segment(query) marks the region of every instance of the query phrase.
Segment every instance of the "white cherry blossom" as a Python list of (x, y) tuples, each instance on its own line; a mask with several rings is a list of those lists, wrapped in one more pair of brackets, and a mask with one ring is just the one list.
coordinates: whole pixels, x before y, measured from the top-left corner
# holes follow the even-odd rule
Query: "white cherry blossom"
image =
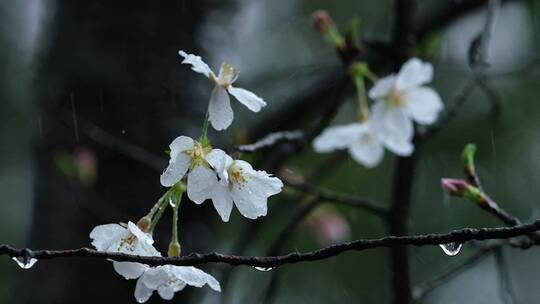
[(433, 68), (431, 64), (423, 62), (416, 58), (412, 58), (403, 65), (398, 73), (390, 75), (381, 79), (376, 82), (369, 92), (369, 98), (376, 100), (372, 110), (374, 118), (378, 125), (376, 130), (382, 135), (381, 138), (387, 145), (395, 146), (396, 141), (409, 141), (412, 137), (414, 132), (413, 125), (413, 121), (423, 125), (428, 125), (435, 122), (439, 113), (443, 108), (443, 104), (441, 98), (437, 92), (431, 88), (423, 86), (432, 81), (433, 75)]
[(280, 192), (283, 186), (282, 182), (278, 177), (273, 177), (265, 171), (255, 171), (250, 164), (242, 160), (234, 160), (222, 150), (218, 149), (213, 149), (210, 153), (206, 155), (206, 159), (211, 166), (216, 170), (220, 180), (215, 186), (212, 193), (212, 200), (215, 207), (224, 222), (228, 222), (234, 203), (237, 207), (240, 213), (247, 218), (254, 219), (267, 214), (267, 198)]
[[(151, 236), (141, 231), (136, 224), (129, 222), (127, 228), (119, 224), (109, 224), (97, 226), (91, 231), (90, 236), (92, 240), (92, 244), (98, 251), (122, 253), (143, 256), (160, 256), (160, 254), (153, 246), (153, 240)], [(145, 272), (149, 266), (140, 263), (132, 262), (119, 262), (113, 261), (113, 265), (115, 270), (126, 279), (133, 279), (137, 278)]]
[(314, 140), (313, 145), (314, 150), (319, 153), (324, 153), (340, 149), (347, 149), (352, 158), (359, 163), (369, 168), (374, 167), (379, 164), (383, 157), (384, 153), (384, 146), (397, 155), (404, 156), (410, 155), (413, 150), (412, 144), (408, 141), (402, 140), (392, 145), (386, 145), (385, 141), (381, 140), (381, 136), (377, 131), (376, 126), (371, 118), (363, 123), (355, 123), (339, 126), (330, 127), (325, 130)]
[(254, 112), (259, 112), (262, 107), (266, 106), (266, 102), (261, 98), (249, 91), (241, 88), (233, 87), (232, 85), (238, 77), (239, 71), (230, 64), (224, 63), (221, 66), (217, 77), (200, 56), (193, 55), (180, 50), (178, 54), (184, 58), (182, 63), (191, 65), (193, 71), (204, 75), (213, 82), (215, 86), (211, 94), (208, 111), (209, 111), (209, 119), (214, 129), (219, 130), (224, 130), (233, 122), (233, 111), (230, 102), (229, 94), (233, 95), (236, 99), (250, 110)]
[(218, 182), (216, 174), (209, 166), (204, 157), (210, 152), (211, 148), (207, 147), (203, 147), (200, 143), (187, 136), (178, 136), (170, 145), (170, 159), (169, 164), (165, 171), (161, 175), (160, 179), (163, 186), (170, 187), (178, 182), (187, 174), (187, 196), (195, 203), (200, 204), (207, 199), (211, 198), (211, 191)]
[(214, 290), (220, 292), (221, 288), (219, 282), (212, 276), (201, 270), (194, 267), (176, 266), (168, 265), (149, 268), (141, 275), (137, 282), (134, 295), (137, 302), (142, 303), (146, 302), (156, 290), (164, 300), (171, 300), (176, 292), (183, 290), (188, 285), (197, 287), (201, 287), (206, 284)]

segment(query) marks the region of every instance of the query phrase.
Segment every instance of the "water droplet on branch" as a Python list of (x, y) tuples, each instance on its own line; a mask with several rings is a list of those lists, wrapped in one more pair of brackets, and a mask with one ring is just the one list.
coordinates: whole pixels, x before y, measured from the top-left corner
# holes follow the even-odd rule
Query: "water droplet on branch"
[(171, 198), (169, 198), (169, 204), (173, 209), (175, 207), (175, 203), (173, 199)]
[(445, 254), (449, 256), (455, 256), (459, 253), (461, 249), (463, 244), (454, 242), (452, 242), (445, 244), (441, 244), (439, 245)]
[(17, 264), (19, 266), (23, 269), (28, 269), (35, 265), (38, 260), (34, 258), (24, 257), (12, 257), (12, 258)]
[(262, 272), (266, 272), (270, 271), (274, 269), (274, 267), (252, 267), (255, 269)]

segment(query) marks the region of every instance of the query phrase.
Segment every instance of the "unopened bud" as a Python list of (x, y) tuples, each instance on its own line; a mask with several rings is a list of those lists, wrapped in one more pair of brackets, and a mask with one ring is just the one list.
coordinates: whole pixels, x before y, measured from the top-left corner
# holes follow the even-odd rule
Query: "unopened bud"
[(462, 160), (465, 170), (467, 174), (474, 173), (475, 169), (474, 161), (474, 157), (476, 150), (476, 146), (473, 144), (467, 144), (464, 148), (462, 154)]
[(462, 197), (466, 198), (476, 203), (480, 204), (485, 203), (486, 199), (484, 194), (476, 187), (463, 180), (458, 179), (446, 178), (441, 178), (441, 184), (442, 188), (449, 194), (453, 196)]
[(312, 18), (315, 29), (319, 32), (323, 34), (327, 33), (330, 27), (335, 27), (335, 25), (332, 19), (326, 10), (317, 10), (312, 14)]
[(312, 18), (315, 29), (320, 33), (336, 48), (341, 50), (345, 47), (345, 42), (334, 22), (330, 16), (325, 10), (320, 10), (313, 13)]
[(449, 194), (453, 196), (463, 196), (466, 190), (466, 188), (470, 186), (466, 181), (458, 179), (446, 178), (442, 178), (441, 181), (441, 187)]
[(177, 242), (172, 242), (169, 244), (168, 251), (168, 257), (176, 257), (180, 256), (181, 252), (181, 247), (179, 243)]

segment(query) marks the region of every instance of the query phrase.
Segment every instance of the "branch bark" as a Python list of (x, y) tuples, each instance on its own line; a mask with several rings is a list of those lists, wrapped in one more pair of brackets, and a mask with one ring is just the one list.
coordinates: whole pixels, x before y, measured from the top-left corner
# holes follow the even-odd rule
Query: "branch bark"
[(0, 255), (7, 255), (13, 257), (21, 257), (25, 259), (34, 258), (40, 260), (56, 259), (70, 257), (84, 257), (143, 263), (152, 266), (166, 265), (191, 266), (212, 263), (222, 263), (234, 266), (243, 265), (255, 267), (271, 268), (294, 263), (322, 260), (337, 256), (347, 251), (362, 251), (370, 249), (388, 247), (393, 248), (408, 245), (417, 246), (438, 245), (454, 242), (463, 244), (469, 241), (475, 240), (508, 239), (529, 234), (540, 230), (540, 219), (530, 223), (511, 227), (483, 228), (478, 229), (466, 228), (442, 234), (430, 234), (407, 236), (391, 236), (375, 239), (361, 239), (350, 242), (338, 244), (312, 251), (301, 253), (295, 252), (284, 255), (259, 257), (253, 256), (240, 256), (217, 253), (192, 253), (186, 256), (173, 258), (140, 256), (118, 253), (102, 252), (87, 248), (83, 248), (67, 250), (31, 250), (27, 248), (15, 248), (8, 245), (0, 245)]

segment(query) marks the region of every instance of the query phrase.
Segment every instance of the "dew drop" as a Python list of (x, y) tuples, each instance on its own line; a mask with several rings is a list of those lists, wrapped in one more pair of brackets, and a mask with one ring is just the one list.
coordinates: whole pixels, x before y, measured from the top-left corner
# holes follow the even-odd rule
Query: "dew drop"
[(445, 244), (441, 244), (439, 245), (445, 254), (449, 256), (455, 256), (459, 253), (461, 249), (463, 244), (454, 242), (452, 242)]
[(270, 271), (274, 269), (274, 267), (252, 267), (255, 269), (262, 272), (266, 272)]
[(12, 258), (17, 264), (19, 266), (23, 269), (29, 269), (33, 266), (35, 265), (38, 260), (34, 258), (22, 257), (12, 257)]
[(169, 198), (169, 204), (173, 209), (175, 206), (175, 204), (172, 198)]

